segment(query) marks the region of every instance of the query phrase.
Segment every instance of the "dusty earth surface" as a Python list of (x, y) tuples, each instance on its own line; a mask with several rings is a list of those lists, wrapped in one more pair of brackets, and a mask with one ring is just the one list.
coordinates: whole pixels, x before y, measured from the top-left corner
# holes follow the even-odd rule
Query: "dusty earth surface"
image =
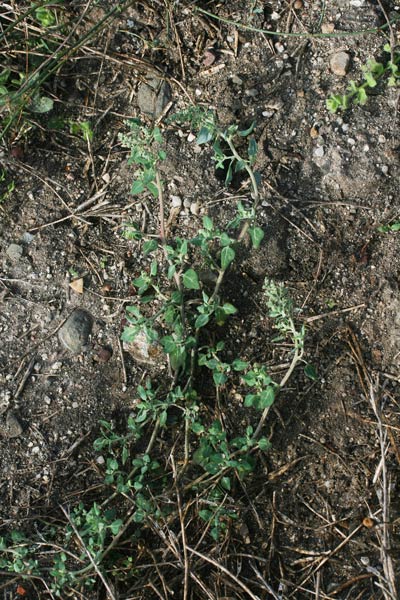
[[(297, 319), (306, 325), (305, 361), (315, 367), (318, 377), (311, 381), (299, 367), (271, 411), (264, 427), (273, 447), (258, 457), (256, 471), (228, 497), (239, 516), (227, 536), (217, 542), (188, 525), (189, 544), (210, 561), (192, 555), (189, 598), (310, 598), (363, 600), (393, 597), (387, 571), (392, 566), (394, 583), (399, 574), (400, 344), (400, 232), (380, 232), (377, 227), (400, 220), (399, 90), (379, 82), (364, 107), (356, 106), (343, 113), (329, 114), (324, 103), (331, 92), (343, 92), (351, 79), (359, 81), (367, 58), (382, 58), (384, 33), (343, 37), (284, 37), (243, 29), (193, 10), (201, 3), (136, 3), (114, 18), (87, 48), (83, 48), (46, 85), (55, 107), (19, 139), (3, 141), (1, 162), (16, 189), (0, 204), (0, 403), (0, 510), (2, 533), (16, 528), (37, 533), (41, 518), (61, 519), (59, 505), (72, 508), (80, 501), (91, 502), (103, 494), (104, 462), (92, 448), (103, 419), (122, 433), (137, 401), (137, 387), (150, 370), (125, 351), (120, 341), (126, 306), (137, 302), (131, 282), (149, 263), (139, 242), (123, 239), (121, 225), (135, 220), (144, 230), (158, 234), (158, 204), (153, 198), (129, 195), (134, 173), (117, 133), (126, 131), (125, 119), (139, 116), (149, 124), (160, 107), (165, 112), (157, 116), (168, 158), (161, 165), (168, 236), (193, 237), (207, 214), (222, 226), (234, 215), (237, 199), (252, 202), (246, 177), (227, 187), (214, 168), (209, 147), (197, 145), (190, 127), (167, 121), (178, 110), (195, 103), (214, 109), (222, 125), (256, 123), (261, 199), (256, 220), (266, 237), (257, 251), (246, 247), (223, 286), (223, 295), (240, 310), (223, 330), (227, 353), (264, 363), (278, 381), (288, 361), (288, 348), (276, 341), (261, 296), (265, 276), (284, 283), (299, 310)], [(295, 33), (356, 31), (375, 28), (387, 22), (380, 2), (338, 0), (293, 2), (247, 0), (240, 2), (204, 2), (201, 8), (254, 28)], [(100, 579), (94, 592), (64, 590), (60, 597), (93, 598), (183, 598), (184, 568), (174, 565), (166, 543), (150, 528), (142, 534), (140, 563), (131, 580), (106, 591)], [(258, 414), (243, 407), (239, 395), (225, 392), (217, 403), (205, 394), (204, 403), (210, 420), (221, 411), (229, 432), (258, 422)], [(4, 597), (51, 598), (41, 577), (24, 579), (3, 570), (1, 578)], [(73, 353), (60, 339), (60, 329), (77, 308), (83, 310), (84, 330)], [(94, 136), (88, 145), (81, 136), (50, 126), (54, 118), (90, 121)], [(148, 74), (162, 76), (168, 84), (157, 97), (159, 108), (142, 91)], [(90, 3), (79, 34), (104, 16), (112, 4)], [(344, 75), (336, 75), (329, 66), (333, 54), (343, 51), (351, 58)], [(397, 2), (385, 1), (382, 6), (390, 20), (399, 15)], [(75, 21), (83, 10), (78, 1), (63, 11)], [(166, 374), (157, 364), (150, 369), (156, 378)], [(174, 524), (176, 544), (180, 545), (180, 528)]]

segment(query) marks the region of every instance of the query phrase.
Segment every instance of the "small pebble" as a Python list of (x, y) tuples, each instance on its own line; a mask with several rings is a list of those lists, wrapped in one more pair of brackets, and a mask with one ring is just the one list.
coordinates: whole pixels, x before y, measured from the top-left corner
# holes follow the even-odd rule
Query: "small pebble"
[(18, 437), (22, 434), (23, 430), (22, 426), (19, 421), (15, 415), (12, 411), (8, 411), (6, 418), (6, 433), (7, 437), (12, 438)]
[(69, 317), (59, 331), (59, 338), (64, 347), (74, 353), (79, 353), (87, 349), (89, 337), (92, 330), (93, 320), (91, 316), (87, 311), (80, 309), (76, 309)]
[(181, 208), (182, 206), (182, 200), (179, 196), (173, 195), (170, 196), (171, 203), (171, 207), (174, 208)]
[(293, 6), (295, 10), (300, 10), (302, 9), (304, 5), (302, 0), (295, 0)]
[(285, 47), (282, 43), (278, 42), (275, 44), (275, 48), (278, 53), (281, 54), (285, 51)]
[(22, 236), (21, 237), (21, 242), (26, 244), (30, 244), (34, 239), (35, 236), (28, 232), (24, 232)]
[(246, 95), (250, 97), (256, 97), (258, 94), (258, 90), (255, 88), (253, 88), (245, 91)]
[(199, 211), (199, 203), (197, 202), (192, 202), (190, 205), (190, 212), (194, 215), (198, 215)]
[(325, 34), (327, 33), (331, 33), (334, 31), (335, 27), (333, 23), (323, 23), (321, 27), (321, 32)]
[(233, 75), (231, 79), (231, 80), (234, 85), (241, 86), (243, 85), (243, 80), (239, 77), (237, 75)]
[(331, 56), (330, 61), (330, 67), (332, 72), (336, 75), (342, 77), (346, 75), (350, 62), (350, 55), (345, 52), (338, 52)]
[(280, 14), (275, 11), (273, 11), (270, 16), (271, 20), (276, 21), (278, 21), (280, 18)]
[(324, 147), (322, 146), (318, 146), (314, 151), (314, 156), (318, 158), (322, 158), (324, 155)]
[(382, 165), (381, 168), (382, 173), (385, 175), (387, 175), (389, 171), (389, 169), (387, 165)]
[(348, 138), (347, 142), (348, 142), (349, 145), (353, 146), (357, 143), (356, 142), (354, 138)]
[(190, 132), (187, 137), (187, 141), (190, 143), (191, 143), (196, 140), (196, 136), (192, 133)]
[(97, 355), (98, 361), (104, 363), (108, 362), (111, 358), (112, 356), (112, 352), (109, 348), (103, 347), (98, 350)]
[(8, 247), (6, 251), (7, 254), (11, 260), (16, 262), (20, 260), (22, 258), (23, 254), (23, 247), (17, 244), (11, 243)]

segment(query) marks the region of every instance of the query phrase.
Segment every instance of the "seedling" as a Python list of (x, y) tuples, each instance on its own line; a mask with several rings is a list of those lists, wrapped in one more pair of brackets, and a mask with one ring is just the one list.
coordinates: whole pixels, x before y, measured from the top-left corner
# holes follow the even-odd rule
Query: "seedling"
[(13, 180), (9, 181), (7, 181), (7, 174), (6, 170), (2, 169), (0, 169), (0, 181), (1, 187), (5, 190), (0, 192), (0, 204), (6, 201), (10, 196), (14, 190), (15, 188), (15, 184)]
[(382, 225), (377, 228), (378, 231), (382, 233), (395, 232), (396, 232), (400, 231), (400, 222), (393, 222), (395, 223), (384, 225)]
[(377, 62), (373, 59), (368, 60), (367, 64), (363, 68), (364, 80), (361, 84), (357, 84), (354, 80), (350, 81), (346, 94), (332, 94), (326, 102), (327, 109), (334, 114), (339, 110), (347, 110), (352, 104), (364, 106), (368, 99), (368, 91), (376, 87), (378, 83), (384, 76), (388, 76), (387, 85), (391, 87), (399, 85), (400, 81), (400, 72), (399, 68), (400, 60), (400, 51), (392, 51), (390, 44), (386, 44), (383, 49), (385, 53), (390, 54), (390, 58), (384, 63)]

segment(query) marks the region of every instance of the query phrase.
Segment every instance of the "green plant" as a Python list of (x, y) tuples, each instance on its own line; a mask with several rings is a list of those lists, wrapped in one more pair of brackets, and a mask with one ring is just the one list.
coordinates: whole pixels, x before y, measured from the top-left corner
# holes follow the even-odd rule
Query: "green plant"
[(131, 188), (131, 194), (137, 195), (147, 190), (157, 199), (159, 192), (156, 181), (156, 170), (158, 162), (164, 160), (166, 157), (165, 151), (161, 149), (154, 149), (154, 145), (159, 145), (163, 142), (159, 127), (150, 128), (146, 127), (139, 119), (131, 119), (124, 122), (129, 128), (129, 133), (120, 133), (119, 138), (123, 146), (129, 148), (130, 152), (128, 164), (136, 164), (135, 179)]
[(350, 81), (346, 94), (333, 94), (327, 99), (326, 104), (327, 108), (330, 112), (335, 113), (339, 110), (347, 110), (352, 104), (359, 105), (365, 105), (368, 99), (368, 91), (376, 87), (378, 83), (384, 76), (388, 76), (387, 83), (388, 86), (397, 86), (400, 82), (400, 72), (399, 68), (400, 60), (400, 52), (390, 46), (390, 44), (386, 44), (383, 49), (385, 53), (390, 55), (387, 61), (383, 63), (370, 59), (363, 68), (364, 81), (358, 85), (354, 80)]
[(0, 204), (8, 199), (14, 190), (15, 188), (15, 184), (13, 180), (9, 181), (7, 177), (7, 173), (5, 169), (0, 169), (0, 184), (3, 184), (5, 190), (0, 192)]
[(93, 139), (94, 133), (90, 121), (72, 121), (71, 119), (69, 123), (70, 127), (70, 132), (75, 135), (82, 136), (85, 141), (89, 144)]
[(394, 222), (386, 225), (382, 225), (377, 228), (378, 231), (382, 233), (395, 232), (396, 232), (400, 231), (400, 222), (396, 221)]
[[(303, 356), (305, 329), (296, 325), (296, 312), (285, 288), (270, 281), (265, 281), (263, 297), (265, 308), (279, 334), (275, 341), (284, 343), (291, 357), (290, 365), (279, 384), (273, 380), (264, 364), (229, 354), (222, 339), (231, 319), (238, 318), (238, 308), (231, 302), (224, 282), (228, 271), (237, 272), (238, 250), (248, 232), (252, 249), (259, 248), (264, 233), (256, 223), (258, 197), (258, 176), (254, 172), (257, 144), (248, 140), (245, 160), (238, 151), (243, 140), (250, 137), (250, 130), (241, 133), (235, 126), (221, 131), (215, 118), (206, 112), (206, 120), (197, 121), (201, 143), (212, 143), (216, 165), (223, 158), (231, 172), (243, 168), (249, 177), (254, 201), (240, 202), (223, 228), (212, 217), (204, 216), (200, 228), (189, 238), (165, 239), (160, 209), (160, 232), (146, 234), (134, 222), (123, 225), (123, 233), (130, 243), (141, 245), (145, 259), (144, 269), (131, 281), (137, 292), (126, 312), (127, 323), (122, 333), (123, 341), (131, 344), (138, 341), (156, 345), (167, 359), (168, 371), (147, 378), (138, 385), (131, 414), (119, 427), (105, 420), (100, 422), (100, 434), (94, 442), (94, 451), (99, 454), (94, 471), (102, 476), (96, 490), (96, 500), (87, 496), (61, 509), (55, 523), (37, 521), (35, 532), (30, 537), (11, 535), (0, 539), (0, 567), (25, 577), (46, 577), (48, 588), (58, 598), (92, 590), (99, 579), (108, 590), (108, 577), (117, 582), (136, 580), (144, 539), (156, 534), (174, 544), (179, 529), (184, 543), (184, 535), (207, 536), (219, 543), (227, 542), (233, 524), (240, 519), (240, 507), (235, 504), (235, 487), (242, 486), (256, 467), (259, 454), (270, 449), (270, 441), (262, 431), (267, 412)], [(162, 205), (163, 189), (159, 169), (166, 156), (160, 129), (146, 127), (139, 121), (129, 121), (129, 133), (120, 140), (130, 151), (130, 161), (135, 167), (134, 194), (149, 194)], [(219, 407), (228, 399), (233, 388), (244, 398), (240, 420), (228, 423)], [(80, 127), (76, 132), (85, 135), (85, 130)]]

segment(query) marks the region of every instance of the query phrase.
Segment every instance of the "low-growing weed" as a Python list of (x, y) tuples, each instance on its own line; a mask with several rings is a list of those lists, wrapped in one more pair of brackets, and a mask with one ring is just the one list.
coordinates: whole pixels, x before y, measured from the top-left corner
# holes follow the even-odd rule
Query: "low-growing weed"
[[(253, 250), (260, 246), (264, 233), (256, 223), (259, 177), (254, 171), (257, 149), (252, 127), (241, 131), (236, 125), (221, 130), (214, 113), (202, 111), (202, 118), (191, 119), (199, 126), (198, 143), (212, 143), (216, 168), (227, 167), (226, 184), (230, 183), (234, 171), (244, 170), (249, 176), (253, 199), (238, 204), (231, 219), (222, 228), (209, 215), (204, 215), (201, 226), (191, 237), (167, 239), (161, 232), (145, 233), (134, 223), (125, 224), (122, 232), (131, 243), (141, 245), (148, 266), (131, 281), (136, 293), (135, 300), (127, 308), (122, 340), (128, 345), (138, 341), (158, 345), (168, 365), (168, 371), (147, 378), (139, 384), (131, 413), (123, 427), (117, 428), (109, 421), (100, 421), (100, 434), (93, 444), (97, 454), (96, 471), (102, 473), (102, 500), (80, 500), (73, 508), (61, 507), (64, 518), (54, 527), (42, 523), (34, 540), (13, 536), (0, 539), (0, 548), (3, 552), (0, 568), (26, 576), (47, 574), (51, 579), (49, 587), (56, 597), (67, 597), (75, 589), (92, 589), (100, 577), (106, 586), (105, 576), (122, 581), (136, 578), (135, 564), (147, 553), (142, 540), (156, 530), (162, 539), (177, 539), (175, 530), (182, 531), (187, 527), (193, 535), (208, 536), (220, 544), (227, 539), (231, 530), (241, 518), (241, 511), (231, 496), (255, 471), (260, 452), (268, 451), (271, 443), (262, 430), (267, 413), (303, 356), (305, 329), (296, 325), (296, 312), (285, 288), (270, 281), (265, 281), (261, 301), (278, 335), (274, 342), (284, 342), (290, 353), (289, 367), (280, 382), (274, 381), (264, 363), (228, 353), (223, 337), (230, 320), (237, 318), (239, 310), (230, 300), (225, 280), (228, 272), (237, 270), (238, 250), (248, 233)], [(150, 195), (155, 199), (162, 200), (163, 188), (159, 169), (166, 156), (161, 129), (147, 127), (138, 120), (130, 120), (128, 133), (120, 136), (121, 143), (130, 150), (129, 161), (135, 168), (132, 193)], [(242, 400), (240, 407), (231, 406), (232, 414), (240, 409), (242, 417), (236, 421), (220, 408), (229, 404), (233, 388)], [(90, 130), (80, 124), (75, 133), (90, 136)], [(247, 141), (245, 159), (238, 152), (245, 137)]]

